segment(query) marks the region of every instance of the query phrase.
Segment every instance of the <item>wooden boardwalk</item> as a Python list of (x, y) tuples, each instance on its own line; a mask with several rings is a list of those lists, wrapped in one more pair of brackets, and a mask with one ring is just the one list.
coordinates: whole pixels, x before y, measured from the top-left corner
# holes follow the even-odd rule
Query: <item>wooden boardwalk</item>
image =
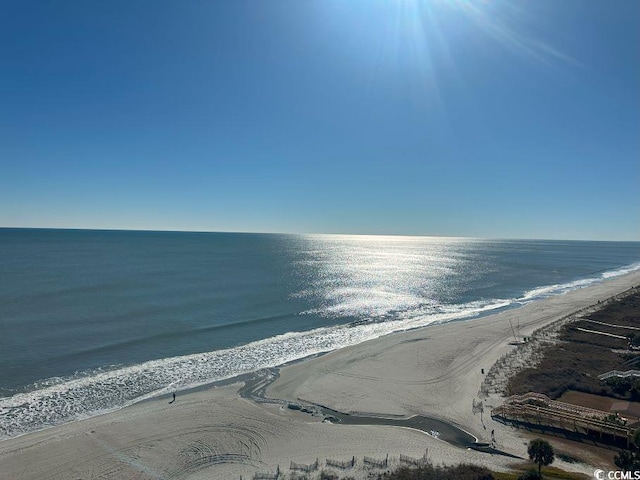
[(588, 408), (552, 400), (541, 394), (531, 392), (526, 394), (507, 398), (504, 404), (491, 410), (491, 417), (518, 423), (550, 427), (581, 434), (602, 441), (610, 439), (614, 442), (622, 442), (629, 445), (633, 438), (634, 429), (628, 426), (625, 418), (613, 413)]

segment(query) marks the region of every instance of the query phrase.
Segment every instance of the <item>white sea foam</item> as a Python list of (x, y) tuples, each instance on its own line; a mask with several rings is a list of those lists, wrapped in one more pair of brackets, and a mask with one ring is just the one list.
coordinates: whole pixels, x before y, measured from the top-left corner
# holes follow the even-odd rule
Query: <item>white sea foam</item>
[(622, 268), (610, 271), (606, 271), (598, 275), (561, 284), (548, 285), (533, 289), (527, 292), (517, 300), (521, 303), (527, 303), (534, 300), (554, 295), (562, 294), (598, 283), (604, 280), (615, 278), (635, 271), (640, 270), (640, 263), (636, 263)]
[[(6, 437), (116, 409), (162, 393), (200, 385), (227, 378), (244, 373), (275, 366), (312, 355), (359, 343), (394, 332), (447, 321), (464, 316), (473, 316), (491, 308), (490, 304), (474, 303), (465, 310), (461, 308), (444, 309), (439, 313), (406, 315), (398, 320), (322, 328), (304, 332), (292, 332), (234, 348), (199, 354), (155, 360), (136, 365), (108, 371), (95, 371), (79, 378), (73, 378), (62, 381), (58, 379), (43, 388), (0, 399), (0, 436)], [(504, 306), (506, 302), (499, 302), (494, 307)]]
[[(388, 291), (379, 286), (371, 290), (369, 297), (362, 298), (363, 291), (345, 291), (327, 300), (325, 307), (341, 315), (356, 311), (365, 321), (356, 324), (328, 327), (302, 332), (291, 332), (230, 349), (150, 361), (138, 365), (88, 372), (75, 378), (57, 378), (42, 382), (31, 391), (0, 399), (0, 437), (9, 437), (50, 426), (114, 410), (150, 397), (231, 377), (241, 374), (279, 365), (308, 356), (356, 344), (391, 333), (464, 318), (468, 318), (526, 303), (542, 297), (559, 294), (640, 269), (640, 263), (588, 278), (567, 283), (540, 287), (527, 292), (519, 298), (477, 300), (464, 304), (438, 304), (412, 293)], [(381, 294), (386, 300), (385, 306), (376, 300)], [(361, 316), (363, 311), (371, 313), (367, 316)]]
[(640, 263), (636, 263), (616, 270), (610, 271), (605, 272), (601, 275), (603, 279), (615, 278), (616, 277), (639, 270), (640, 270)]

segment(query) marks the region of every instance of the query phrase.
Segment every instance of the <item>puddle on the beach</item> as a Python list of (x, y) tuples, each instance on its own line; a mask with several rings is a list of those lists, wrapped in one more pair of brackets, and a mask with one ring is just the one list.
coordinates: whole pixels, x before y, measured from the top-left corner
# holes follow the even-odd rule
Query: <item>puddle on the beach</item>
[[(487, 445), (478, 443), (476, 438), (453, 424), (433, 418), (419, 415), (408, 418), (400, 417), (388, 417), (360, 415), (352, 415), (340, 412), (321, 405), (310, 403), (294, 403), (283, 400), (267, 398), (265, 394), (266, 389), (279, 375), (278, 368), (260, 371), (245, 380), (245, 384), (238, 393), (243, 397), (262, 403), (275, 403), (291, 409), (318, 416), (322, 416), (325, 420), (346, 425), (384, 425), (410, 428), (420, 430), (434, 437), (460, 448), (472, 448), (484, 451), (493, 451)], [(499, 453), (495, 451), (491, 453)]]
[(350, 415), (330, 409), (326, 407), (318, 406), (328, 420), (338, 422), (347, 425), (384, 425), (410, 428), (420, 430), (434, 437), (461, 448), (469, 448), (477, 445), (477, 440), (475, 437), (461, 429), (449, 423), (429, 417), (418, 415), (408, 418), (404, 418), (400, 417), (396, 418), (373, 416), (359, 415)]

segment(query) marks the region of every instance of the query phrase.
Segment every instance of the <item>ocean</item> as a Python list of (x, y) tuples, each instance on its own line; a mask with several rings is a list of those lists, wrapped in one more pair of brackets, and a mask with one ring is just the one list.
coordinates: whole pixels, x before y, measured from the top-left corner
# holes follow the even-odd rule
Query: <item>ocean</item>
[(197, 386), (354, 344), (394, 332), (463, 319), (482, 322), (482, 316), (596, 283), (640, 268), (640, 242), (605, 242), (501, 240), (427, 237), (154, 232), (23, 229), (0, 229), (0, 439), (106, 412), (155, 396)]

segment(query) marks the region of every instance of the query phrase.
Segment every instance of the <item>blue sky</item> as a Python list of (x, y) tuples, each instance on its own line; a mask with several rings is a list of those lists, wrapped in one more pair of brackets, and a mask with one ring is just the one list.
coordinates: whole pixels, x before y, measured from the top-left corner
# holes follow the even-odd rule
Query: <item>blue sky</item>
[(633, 0), (313, 0), (0, 1), (0, 226), (445, 235), (485, 237), (640, 240), (640, 2)]

